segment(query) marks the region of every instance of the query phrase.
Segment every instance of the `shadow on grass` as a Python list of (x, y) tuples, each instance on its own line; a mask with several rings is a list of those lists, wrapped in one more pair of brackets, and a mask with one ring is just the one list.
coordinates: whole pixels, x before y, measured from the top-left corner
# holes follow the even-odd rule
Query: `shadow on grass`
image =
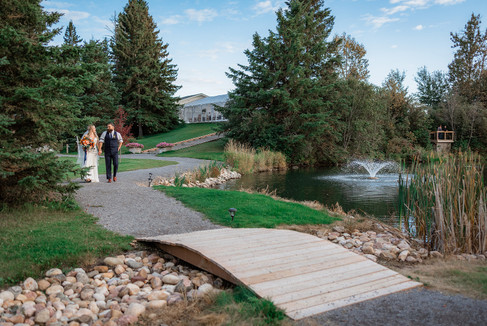
[(0, 211), (0, 286), (7, 284), (13, 284), (23, 280), (28, 277), (39, 278), (47, 270), (54, 267), (65, 269), (93, 264), (97, 258), (129, 250), (132, 237), (119, 235), (105, 229), (96, 223), (98, 219), (78, 209), (72, 210), (62, 210), (44, 206), (27, 206), (22, 208), (6, 208)]

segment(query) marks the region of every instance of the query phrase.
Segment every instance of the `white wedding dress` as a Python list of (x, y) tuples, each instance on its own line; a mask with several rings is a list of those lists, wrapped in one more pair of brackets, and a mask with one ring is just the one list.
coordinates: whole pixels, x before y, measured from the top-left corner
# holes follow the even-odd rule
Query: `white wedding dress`
[[(94, 139), (95, 147), (86, 151), (86, 159), (85, 156), (85, 152), (80, 144), (78, 147), (78, 162), (81, 167), (90, 167), (89, 171), (85, 178), (85, 179), (89, 179), (93, 182), (99, 182), (98, 171), (98, 162), (99, 158), (97, 146), (98, 146), (98, 138)], [(88, 134), (85, 133), (82, 138)]]

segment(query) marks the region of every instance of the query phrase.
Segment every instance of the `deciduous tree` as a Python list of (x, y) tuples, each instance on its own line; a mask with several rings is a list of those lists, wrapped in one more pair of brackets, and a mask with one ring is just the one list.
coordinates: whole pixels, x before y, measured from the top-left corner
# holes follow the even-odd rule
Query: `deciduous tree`
[(344, 34), (335, 37), (335, 41), (338, 45), (338, 53), (341, 59), (341, 63), (339, 67), (339, 78), (348, 79), (352, 78), (358, 80), (366, 81), (369, 78), (368, 61), (365, 57), (366, 53), (365, 47), (359, 43), (351, 36), (344, 33)]

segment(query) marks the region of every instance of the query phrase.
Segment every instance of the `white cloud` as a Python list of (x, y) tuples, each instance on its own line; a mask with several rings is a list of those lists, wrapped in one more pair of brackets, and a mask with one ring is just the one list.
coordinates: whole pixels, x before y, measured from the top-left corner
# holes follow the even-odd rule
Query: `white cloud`
[(48, 7), (63, 8), (68, 8), (73, 6), (74, 4), (66, 2), (50, 1), (42, 1), (41, 5), (44, 7)]
[[(384, 16), (374, 16), (370, 14), (365, 16), (365, 20), (376, 28), (381, 28), (384, 24), (394, 22), (399, 20), (399, 18), (393, 18), (394, 15), (401, 13), (402, 15), (406, 15), (410, 12), (417, 10), (427, 9), (435, 5), (452, 5), (464, 2), (466, 0), (389, 0), (389, 2), (392, 6), (389, 8), (380, 8)], [(417, 30), (423, 29), (423, 25), (419, 25), (414, 28)]]
[(219, 16), (215, 10), (211, 9), (204, 9), (200, 10), (192, 9), (188, 9), (184, 11), (189, 20), (196, 21), (200, 23), (207, 21), (212, 21), (215, 17)]
[(404, 5), (400, 5), (392, 8), (381, 8), (381, 12), (382, 11), (387, 15), (391, 15), (395, 14), (399, 12), (407, 11), (409, 8), (409, 7)]
[(385, 24), (394, 22), (399, 21), (399, 18), (392, 18), (384, 16), (377, 17), (369, 15), (370, 16), (366, 16), (365, 19), (368, 24), (373, 25), (374, 28), (379, 28), (383, 26)]
[(63, 14), (63, 18), (67, 20), (73, 20), (73, 22), (76, 22), (87, 18), (91, 15), (87, 12), (79, 11), (75, 11), (64, 9), (62, 9), (46, 8), (45, 10), (49, 12), (56, 12), (61, 13)]
[(446, 5), (452, 5), (464, 2), (466, 0), (435, 0), (435, 4)]
[(282, 1), (275, 1), (268, 0), (264, 1), (261, 1), (257, 2), (253, 8), (257, 15), (273, 12), (277, 11), (282, 4)]
[(162, 20), (162, 24), (169, 25), (173, 25), (177, 24), (181, 22), (183, 17), (180, 15), (175, 15), (171, 16)]
[(235, 44), (230, 42), (226, 42), (221, 44), (214, 48), (206, 50), (203, 50), (199, 51), (199, 56), (202, 57), (207, 57), (213, 60), (217, 60), (220, 56), (222, 54), (241, 52), (243, 50), (239, 47), (235, 46)]
[(415, 25), (414, 29), (419, 31), (424, 29), (424, 26), (420, 24), (416, 26)]
[(398, 45), (392, 45), (391, 48), (394, 49), (398, 48)]

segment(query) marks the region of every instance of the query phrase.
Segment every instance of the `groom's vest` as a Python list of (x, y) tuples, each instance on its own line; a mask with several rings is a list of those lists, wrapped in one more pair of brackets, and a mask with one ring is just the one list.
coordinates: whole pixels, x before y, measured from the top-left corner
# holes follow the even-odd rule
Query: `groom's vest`
[(104, 142), (105, 144), (105, 151), (106, 153), (115, 154), (118, 152), (118, 142), (117, 133), (115, 130), (114, 133), (113, 138), (111, 134), (112, 133), (107, 132), (105, 136)]

